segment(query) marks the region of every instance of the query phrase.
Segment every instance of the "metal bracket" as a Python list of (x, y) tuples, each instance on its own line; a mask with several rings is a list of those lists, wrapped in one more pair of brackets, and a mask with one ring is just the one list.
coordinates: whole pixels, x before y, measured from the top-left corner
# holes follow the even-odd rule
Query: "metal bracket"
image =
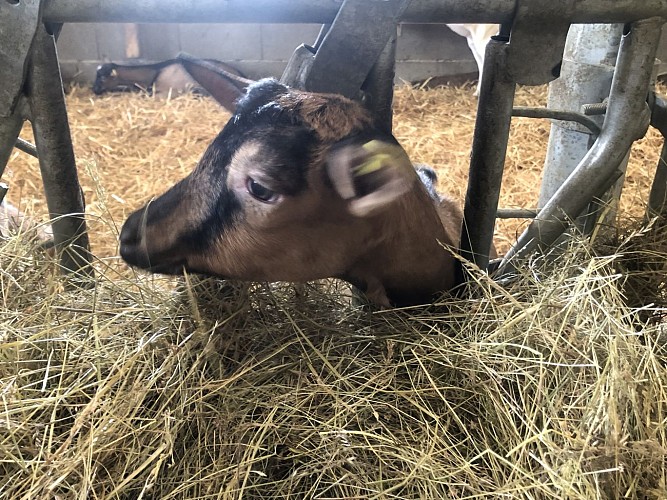
[(574, 6), (576, 0), (518, 0), (516, 12), (512, 26), (510, 42), (511, 48), (508, 59), (508, 72), (517, 83), (528, 85), (539, 85), (550, 82), (559, 77), (562, 58)]
[(0, 74), (0, 117), (6, 118), (12, 115), (26, 78), (28, 57), (39, 25), (42, 1), (38, 0), (0, 1), (0, 67), (3, 68)]
[(306, 84), (306, 79), (314, 60), (316, 49), (306, 44), (302, 44), (295, 49), (281, 77), (281, 81), (291, 87), (295, 88), (304, 89)]
[(359, 92), (371, 69), (395, 33), (395, 28), (401, 15), (409, 4), (411, 0), (345, 0), (331, 26), (318, 47), (314, 48), (303, 45), (296, 50), (281, 79), (286, 84), (309, 91), (338, 93), (350, 98), (359, 98)]

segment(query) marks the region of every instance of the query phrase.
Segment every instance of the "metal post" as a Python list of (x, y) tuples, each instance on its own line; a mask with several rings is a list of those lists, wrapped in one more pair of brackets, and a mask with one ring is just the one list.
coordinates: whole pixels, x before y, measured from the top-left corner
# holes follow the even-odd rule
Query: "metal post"
[(33, 46), (27, 80), (27, 90), (30, 108), (30, 117), (33, 128), (47, 203), (52, 221), (55, 247), (60, 254), (62, 267), (82, 278), (92, 275), (91, 258), (84, 214), (85, 206), (78, 178), (68, 122), (60, 72), (57, 57), (54, 37), (48, 33), (45, 26), (41, 25), (38, 29)]
[(384, 132), (391, 134), (392, 130), (392, 109), (394, 85), (395, 69), (396, 41), (397, 43), (396, 27), (393, 27), (394, 33), (381, 53), (363, 85), (362, 89), (369, 97), (370, 102), (363, 102), (370, 110), (377, 127)]
[(10, 157), (24, 121), (23, 112), (23, 106), (21, 101), (15, 108), (13, 113), (8, 117), (0, 119), (0, 176), (2, 176), (5, 168)]
[[(571, 25), (564, 53), (560, 78), (549, 84), (548, 108), (562, 111), (579, 112), (582, 105), (601, 102), (608, 97), (622, 33), (622, 25), (601, 25)], [(538, 203), (539, 208), (543, 207), (573, 171), (590, 148), (595, 138), (589, 129), (573, 122), (554, 121), (552, 124), (545, 162), (543, 178)], [(590, 117), (601, 127), (603, 116)]]
[(487, 44), (483, 73), (484, 77), (480, 85), (478, 108), (473, 141), (467, 194), (465, 203), (464, 218), (461, 236), (461, 254), (464, 258), (473, 262), (482, 269), (486, 269), (489, 261), (489, 252), (492, 242), (510, 126), (515, 89), (515, 81), (506, 73), (509, 47), (508, 37), (495, 37)]
[(633, 23), (625, 33), (622, 39), (610, 95), (609, 104), (600, 136), (574, 171), (540, 211), (535, 219), (504, 258), (501, 267), (507, 265), (510, 259), (517, 255), (524, 255), (538, 247), (545, 248), (554, 243), (563, 232), (569, 221), (574, 220), (595, 196), (600, 196), (618, 176), (618, 168), (632, 143), (643, 136), (648, 128), (649, 112), (646, 100), (656, 52), (663, 22), (663, 18), (652, 18)]
[(667, 216), (667, 139), (663, 145), (657, 167), (656, 172), (649, 196), (649, 201), (647, 209), (647, 217), (652, 218), (658, 216)]
[(652, 103), (652, 108), (651, 125), (659, 130), (663, 137), (663, 145), (650, 192), (646, 216), (649, 219), (658, 216), (663, 216), (667, 215), (667, 114), (667, 100), (656, 95), (652, 92), (648, 101)]

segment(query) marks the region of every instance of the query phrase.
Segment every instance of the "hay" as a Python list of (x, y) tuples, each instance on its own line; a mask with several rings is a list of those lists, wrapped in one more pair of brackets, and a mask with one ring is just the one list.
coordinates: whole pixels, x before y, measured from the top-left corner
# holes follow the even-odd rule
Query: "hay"
[[(343, 498), (412, 499), (501, 497), (543, 499), (666, 498), (667, 452), (667, 354), (664, 323), (667, 232), (661, 224), (623, 232), (598, 255), (586, 243), (574, 240), (555, 266), (536, 258), (522, 266), (521, 277), (504, 288), (476, 273), (477, 294), (467, 299), (447, 297), (432, 306), (378, 312), (350, 304), (347, 288), (334, 280), (302, 286), (222, 283), (150, 276), (120, 267), (116, 253), (118, 227), (128, 212), (188, 172), (226, 116), (207, 100), (181, 96), (165, 101), (134, 95), (94, 98), (78, 88), (68, 96), (75, 145), (87, 198), (97, 278), (93, 289), (72, 289), (50, 260), (24, 235), (0, 241), (0, 494), (5, 498), (195, 499), (214, 498)], [(441, 172), (441, 188), (462, 199), (474, 116), (470, 89), (402, 89), (397, 94), (396, 133), (415, 161), (431, 163)], [(504, 206), (533, 207), (547, 133), (547, 124), (523, 119), (513, 125), (503, 200)], [(659, 143), (654, 133), (635, 148), (621, 213), (640, 215)], [(44, 212), (35, 163), (18, 152), (10, 162), (11, 200)], [(533, 104), (544, 99), (543, 89), (519, 89), (519, 104)], [(512, 239), (515, 228), (499, 226), (500, 245)]]
[(40, 254), (17, 239), (6, 242), (0, 252), (2, 316), (0, 379), (2, 383), (0, 490), (5, 498), (353, 498), (416, 499), (497, 497), (520, 498), (666, 498), (667, 351), (664, 346), (664, 325), (638, 326), (618, 289), (622, 277), (613, 270), (618, 256), (594, 257), (583, 243), (575, 243), (556, 269), (534, 260), (522, 278), (505, 290), (479, 275), (479, 296), (466, 300), (447, 298), (442, 304), (399, 311), (369, 311), (342, 300), (333, 283), (294, 288), (286, 285), (224, 286), (213, 299), (197, 291), (208, 284), (184, 282), (175, 293), (160, 278), (99, 274), (94, 290), (70, 290)]

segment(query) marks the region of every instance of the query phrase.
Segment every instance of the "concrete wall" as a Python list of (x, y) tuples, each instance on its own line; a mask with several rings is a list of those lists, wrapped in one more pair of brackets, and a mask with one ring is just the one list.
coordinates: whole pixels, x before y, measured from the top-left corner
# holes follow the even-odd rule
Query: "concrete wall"
[[(250, 78), (280, 76), (295, 48), (302, 43), (313, 44), (320, 30), (320, 25), (251, 24), (146, 24), (138, 26), (138, 42), (141, 59), (156, 61), (172, 58), (182, 51), (198, 57), (218, 59), (240, 69)], [(477, 67), (464, 38), (455, 34), (444, 25), (400, 25), (397, 49), (397, 77), (409, 81), (422, 80), (432, 76), (451, 75), (477, 72)], [(95, 68), (102, 62), (127, 60), (126, 51), (128, 24), (65, 24), (57, 43), (64, 80), (88, 83), (94, 80)]]
[[(103, 23), (89, 24), (70, 24), (64, 26), (58, 42), (59, 55), (64, 80), (88, 84), (94, 80), (96, 67), (102, 62), (117, 62), (127, 60), (126, 47), (131, 36), (128, 28), (133, 28), (136, 33), (140, 57), (145, 60), (156, 61), (174, 58), (181, 50), (198, 57), (218, 59), (240, 69), (250, 78), (279, 77), (295, 48), (302, 43), (313, 44), (320, 30), (320, 25), (295, 24), (154, 24), (134, 25)], [(467, 75), (478, 71), (465, 39), (455, 34), (443, 24), (417, 25), (404, 24), (399, 26), (396, 73), (398, 79), (413, 82), (436, 76)], [(658, 57), (667, 62), (667, 36), (663, 37)], [(663, 73), (667, 73), (667, 65), (663, 65)]]

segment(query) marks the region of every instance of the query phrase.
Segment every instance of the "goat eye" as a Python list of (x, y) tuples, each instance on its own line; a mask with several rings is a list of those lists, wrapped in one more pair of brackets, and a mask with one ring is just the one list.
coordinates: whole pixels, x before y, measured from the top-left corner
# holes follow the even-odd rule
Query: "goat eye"
[(246, 184), (247, 190), (252, 196), (260, 201), (267, 203), (271, 203), (276, 201), (278, 197), (277, 193), (269, 189), (258, 182), (251, 178), (248, 178)]

